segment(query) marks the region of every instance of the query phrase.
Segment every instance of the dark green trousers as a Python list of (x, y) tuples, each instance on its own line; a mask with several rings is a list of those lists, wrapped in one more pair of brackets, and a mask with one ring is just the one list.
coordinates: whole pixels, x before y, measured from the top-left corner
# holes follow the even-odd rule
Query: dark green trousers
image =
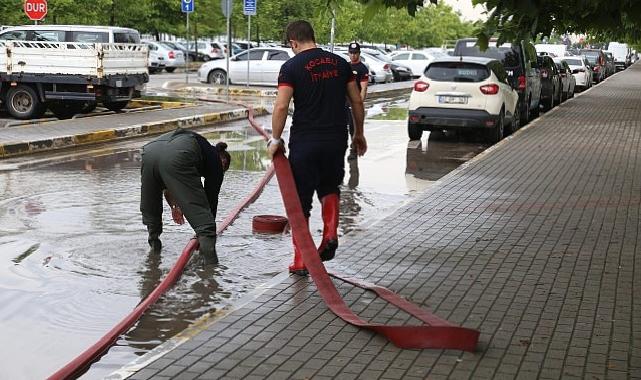
[(141, 198), (140, 209), (142, 214), (143, 222), (147, 227), (149, 234), (159, 236), (162, 230), (163, 190), (167, 189), (173, 196), (188, 222), (199, 236), (216, 237), (215, 217), (211, 209), (197, 168), (201, 166), (202, 158), (200, 148), (194, 136), (177, 130), (160, 136), (155, 140), (145, 145), (142, 152), (141, 185)]

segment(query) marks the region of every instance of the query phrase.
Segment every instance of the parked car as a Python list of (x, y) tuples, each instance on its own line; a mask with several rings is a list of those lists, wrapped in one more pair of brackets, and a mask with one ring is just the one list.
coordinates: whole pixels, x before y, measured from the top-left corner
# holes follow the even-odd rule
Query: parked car
[(270, 48), (253, 48), (247, 51), (244, 51), (230, 58), (229, 67), (229, 74), (226, 71), (226, 60), (220, 60), (210, 61), (203, 64), (198, 71), (198, 78), (200, 82), (214, 84), (225, 84), (228, 74), (230, 83), (239, 84), (247, 84), (248, 60), (250, 65), (249, 76), (249, 84), (256, 85), (262, 85), (277, 86), (278, 82), (278, 76), (282, 64), (295, 55), (290, 48), (271, 47)]
[(568, 64), (575, 79), (576, 89), (582, 91), (592, 86), (592, 72), (590, 64), (584, 56), (569, 56), (562, 59)]
[(392, 61), (394, 62), (410, 68), (412, 72), (412, 77), (418, 77), (422, 75), (426, 67), (439, 56), (441, 56), (434, 53), (430, 53), (422, 51), (404, 51), (398, 52), (391, 56)]
[(572, 70), (569, 66), (567, 62), (562, 58), (555, 58), (554, 61), (561, 78), (561, 102), (574, 97), (574, 95), (576, 84), (576, 80), (572, 74)]
[[(370, 83), (388, 83), (393, 81), (393, 75), (390, 64), (375, 57), (365, 52), (361, 51), (360, 60), (369, 68), (369, 79)], [(349, 62), (349, 57), (346, 50), (338, 49), (340, 50), (335, 50), (335, 53), (340, 55), (344, 58)]]
[(524, 125), (532, 118), (538, 116), (539, 112), (541, 91), (541, 83), (535, 48), (531, 43), (524, 41), (512, 43), (507, 43), (497, 46), (497, 39), (491, 39), (487, 50), (481, 52), (476, 44), (477, 40), (473, 38), (457, 40), (454, 52), (454, 56), (478, 56), (498, 59), (504, 66), (508, 74), (509, 83), (519, 92), (520, 121), (520, 125)]
[(535, 48), (538, 54), (544, 53), (548, 53), (548, 55), (552, 55), (556, 57), (562, 57), (566, 55), (567, 51), (567, 46), (563, 44), (535, 44)]
[[(179, 50), (175, 50), (171, 49), (166, 45), (159, 42), (151, 41), (142, 41), (148, 45), (149, 51), (152, 52), (152, 51), (156, 53), (156, 58), (164, 63), (164, 69), (170, 73), (174, 72), (176, 68), (185, 66), (185, 61), (183, 52)], [(150, 67), (150, 72), (156, 72), (156, 68)], [(158, 71), (162, 70), (160, 67)]]
[(225, 49), (223, 45), (217, 42), (207, 42), (201, 41), (196, 44), (193, 42), (188, 43), (188, 47), (190, 51), (195, 51), (198, 53), (202, 54), (202, 57), (205, 62), (212, 60), (225, 58), (224, 51)]
[(508, 75), (503, 65), (496, 59), (481, 57), (449, 57), (436, 60), (427, 67), (424, 73), (415, 84), (409, 100), (408, 135), (411, 140), (420, 139), (423, 131), (479, 129), (483, 130), (488, 141), (494, 143), (499, 141), (503, 138), (507, 125), (511, 125), (512, 130), (518, 129), (520, 120), (518, 104), (519, 94), (510, 84)]
[(615, 66), (617, 71), (623, 70), (630, 66), (631, 62), (631, 51), (627, 44), (623, 43), (614, 42), (610, 42), (607, 47), (607, 50), (613, 53), (615, 60)]
[(410, 68), (392, 60), (388, 55), (381, 53), (381, 51), (372, 49), (362, 48), (362, 52), (364, 52), (376, 58), (389, 64), (392, 74), (394, 82), (402, 81), (411, 80), (412, 76), (412, 72)]
[(615, 59), (613, 53), (612, 53), (608, 51), (604, 51), (604, 53), (606, 57), (606, 77), (608, 77), (616, 73)]
[(189, 61), (192, 62), (198, 61), (202, 61), (202, 53), (198, 53), (194, 51), (190, 51), (186, 46), (179, 42), (173, 41), (161, 41), (160, 43), (164, 45), (168, 48), (174, 50), (178, 50), (182, 52), (185, 58), (189, 57)]
[(580, 51), (580, 54), (585, 56), (590, 64), (592, 68), (593, 74), (593, 83), (597, 84), (604, 80), (606, 76), (606, 60), (605, 55), (602, 50), (598, 49), (584, 49)]
[(537, 59), (540, 70), (541, 84), (541, 103), (544, 110), (549, 111), (561, 102), (561, 77), (553, 58), (547, 55), (539, 55)]

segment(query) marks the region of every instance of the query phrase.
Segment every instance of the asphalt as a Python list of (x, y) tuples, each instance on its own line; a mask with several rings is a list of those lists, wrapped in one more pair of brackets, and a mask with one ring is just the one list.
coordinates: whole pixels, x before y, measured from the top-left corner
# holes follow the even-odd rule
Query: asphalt
[[(240, 304), (209, 318), (109, 378), (154, 379), (308, 379), (426, 379), (570, 379), (641, 379), (641, 296), (641, 243), (641, 65), (636, 65), (547, 113), (446, 176), (381, 222), (343, 237), (335, 260), (327, 264), (334, 270), (390, 288), (438, 316), (481, 332), (477, 352), (399, 349), (380, 335), (348, 325), (331, 313), (322, 301), (311, 278), (282, 274)], [(356, 288), (336, 283), (347, 302), (361, 317), (380, 323), (409, 323), (410, 317)]]

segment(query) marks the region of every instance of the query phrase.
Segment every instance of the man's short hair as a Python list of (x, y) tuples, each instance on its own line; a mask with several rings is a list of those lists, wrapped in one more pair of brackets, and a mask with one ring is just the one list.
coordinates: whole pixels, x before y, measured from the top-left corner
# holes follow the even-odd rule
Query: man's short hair
[(286, 37), (287, 41), (292, 40), (299, 42), (315, 42), (314, 30), (310, 23), (304, 20), (299, 20), (291, 22), (287, 25), (286, 32)]

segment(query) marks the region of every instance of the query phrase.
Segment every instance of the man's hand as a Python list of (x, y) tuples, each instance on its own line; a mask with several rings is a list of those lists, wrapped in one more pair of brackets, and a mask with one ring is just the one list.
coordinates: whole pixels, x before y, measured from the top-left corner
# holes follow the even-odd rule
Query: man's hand
[(273, 160), (274, 155), (279, 151), (285, 152), (286, 151), (283, 140), (279, 139), (272, 138), (268, 141), (267, 150), (267, 151), (269, 155)]
[(185, 223), (184, 217), (180, 207), (176, 206), (172, 207), (171, 206), (172, 218), (173, 220), (176, 224), (181, 225)]
[(366, 153), (367, 149), (367, 143), (365, 138), (364, 135), (360, 134), (355, 134), (352, 138), (352, 144), (355, 149), (358, 156), (362, 156)]

